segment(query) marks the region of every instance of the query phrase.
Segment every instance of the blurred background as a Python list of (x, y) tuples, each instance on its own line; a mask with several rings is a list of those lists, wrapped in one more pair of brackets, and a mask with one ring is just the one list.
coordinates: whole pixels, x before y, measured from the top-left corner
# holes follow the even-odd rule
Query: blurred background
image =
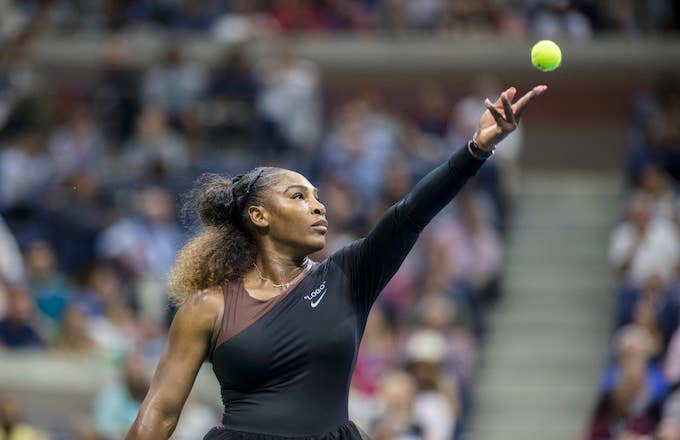
[[(373, 309), (359, 355), (350, 398), (351, 417), (377, 440), (522, 439), (680, 439), (680, 287), (678, 275), (680, 208), (680, 1), (667, 0), (0, 0), (0, 440), (121, 440), (134, 419), (161, 351), (173, 313), (166, 297), (167, 274), (176, 253), (191, 232), (180, 214), (181, 196), (202, 171), (236, 174), (258, 165), (278, 165), (300, 171), (319, 187), (331, 223), (327, 248), (316, 260), (366, 233), (386, 209), (473, 135), (485, 99), (514, 84), (521, 94), (540, 83), (550, 87), (525, 114), (522, 124), (446, 210), (428, 227)], [(202, 369), (173, 439), (198, 439), (220, 420), (219, 388), (207, 363)], [(529, 53), (534, 41), (553, 38), (563, 49), (563, 66), (545, 74), (531, 67)]]

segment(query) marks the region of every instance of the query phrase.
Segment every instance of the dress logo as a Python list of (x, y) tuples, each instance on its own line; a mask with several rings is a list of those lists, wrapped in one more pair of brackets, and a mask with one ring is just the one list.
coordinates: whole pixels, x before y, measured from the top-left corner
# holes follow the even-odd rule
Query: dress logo
[(312, 308), (316, 308), (321, 301), (327, 291), (326, 286), (326, 281), (324, 280), (319, 287), (304, 297), (305, 300), (310, 300), (310, 304)]

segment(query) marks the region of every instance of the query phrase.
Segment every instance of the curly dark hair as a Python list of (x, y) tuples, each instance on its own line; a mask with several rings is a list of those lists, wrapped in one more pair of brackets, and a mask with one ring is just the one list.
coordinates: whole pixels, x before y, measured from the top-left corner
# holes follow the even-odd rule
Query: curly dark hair
[(179, 252), (169, 278), (171, 299), (176, 305), (180, 305), (193, 293), (225, 282), (239, 279), (254, 264), (257, 253), (252, 224), (247, 213), (247, 208), (252, 205), (263, 205), (266, 192), (278, 175), (286, 170), (274, 167), (257, 167), (244, 174), (229, 178), (215, 174), (205, 174), (198, 178), (192, 190), (186, 195), (183, 210), (185, 220), (197, 214), (201, 226), (199, 231)]

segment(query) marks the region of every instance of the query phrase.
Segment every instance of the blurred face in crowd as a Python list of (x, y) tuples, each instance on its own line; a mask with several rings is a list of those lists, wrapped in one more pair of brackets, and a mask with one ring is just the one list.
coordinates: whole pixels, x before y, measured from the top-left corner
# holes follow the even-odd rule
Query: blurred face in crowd
[(651, 165), (647, 165), (642, 170), (640, 178), (640, 185), (643, 190), (649, 194), (655, 196), (664, 194), (669, 189), (671, 181), (667, 173), (655, 166)]
[(21, 416), (19, 404), (14, 397), (7, 395), (0, 395), (0, 426), (6, 431), (8, 431), (19, 422)]
[(655, 440), (680, 440), (680, 424), (673, 419), (667, 418), (662, 421), (655, 437), (654, 436)]
[[(62, 326), (64, 339), (74, 344), (82, 344), (86, 345), (89, 340), (88, 336), (87, 321), (87, 315), (83, 310), (77, 307), (70, 307), (64, 315)], [(70, 347), (73, 348), (81, 348), (79, 347)]]
[(266, 194), (265, 206), (249, 206), (249, 214), (252, 222), (257, 228), (256, 236), (264, 237), (265, 235), (272, 241), (289, 249), (290, 253), (298, 257), (303, 257), (320, 250), (325, 246), (325, 237), (327, 230), (326, 209), (319, 199), (318, 192), (306, 178), (298, 173), (286, 170), (280, 173)]
[(33, 313), (34, 307), (33, 301), (28, 291), (25, 287), (16, 286), (11, 288), (7, 312), (7, 317), (10, 321), (22, 323), (30, 322)]
[(416, 384), (414, 380), (408, 373), (401, 371), (392, 371), (383, 376), (378, 386), (378, 394), (388, 409), (392, 410), (410, 412), (411, 407), (416, 391)]
[(654, 341), (646, 328), (635, 325), (624, 328), (619, 336), (617, 351), (622, 361), (637, 361), (641, 363), (646, 363), (654, 350)]
[(27, 251), (26, 258), (28, 266), (33, 277), (39, 279), (47, 278), (54, 270), (56, 265), (56, 257), (52, 248), (49, 244), (43, 241), (37, 241), (30, 245)]
[(477, 199), (475, 197), (474, 193), (468, 190), (464, 192), (464, 197), (460, 198), (459, 206), (460, 210), (460, 217), (462, 222), (467, 229), (474, 232), (479, 230), (482, 225), (482, 217)]
[(141, 137), (147, 139), (154, 139), (160, 137), (166, 133), (167, 127), (167, 121), (165, 115), (161, 110), (150, 109), (143, 112), (138, 121), (137, 129)]
[(173, 218), (173, 211), (172, 200), (170, 194), (161, 188), (153, 188), (145, 190), (142, 194), (140, 211), (146, 220), (153, 224), (166, 224), (172, 222)]
[(452, 303), (444, 296), (430, 296), (422, 299), (421, 303), (420, 318), (424, 327), (444, 332), (450, 329), (455, 316), (455, 309)]
[(628, 213), (630, 221), (640, 233), (645, 231), (651, 219), (651, 203), (648, 197), (641, 193), (637, 193), (631, 197), (629, 204)]
[(105, 300), (118, 298), (122, 289), (120, 276), (112, 266), (107, 264), (99, 264), (92, 269), (89, 276), (88, 285), (99, 297)]
[(644, 286), (643, 295), (651, 299), (656, 299), (662, 296), (664, 292), (665, 284), (664, 276), (659, 273), (652, 273), (646, 280)]

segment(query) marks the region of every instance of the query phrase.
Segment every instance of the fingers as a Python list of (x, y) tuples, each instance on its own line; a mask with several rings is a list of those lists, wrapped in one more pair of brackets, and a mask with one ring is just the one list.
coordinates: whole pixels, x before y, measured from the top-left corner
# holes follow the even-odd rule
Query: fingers
[(499, 127), (503, 127), (505, 121), (503, 117), (491, 101), (487, 98), (486, 100), (485, 98), (484, 104), (487, 109), (490, 113), (496, 122), (496, 123)]
[(547, 90), (547, 86), (544, 85), (540, 85), (535, 87), (530, 91), (520, 98), (512, 107), (514, 111), (514, 115), (516, 120), (520, 119), (523, 112), (526, 108), (529, 102)]
[(513, 111), (511, 106), (510, 101), (508, 98), (508, 93), (504, 92), (501, 96), (503, 106), (505, 114), (505, 119), (514, 126), (516, 125), (515, 115)]
[(497, 100), (494, 104), (494, 105), (499, 106), (502, 104), (502, 98), (503, 94), (507, 95), (509, 101), (512, 102), (515, 96), (516, 92), (516, 88), (514, 87), (509, 87), (509, 88), (504, 91), (504, 92), (500, 94)]

